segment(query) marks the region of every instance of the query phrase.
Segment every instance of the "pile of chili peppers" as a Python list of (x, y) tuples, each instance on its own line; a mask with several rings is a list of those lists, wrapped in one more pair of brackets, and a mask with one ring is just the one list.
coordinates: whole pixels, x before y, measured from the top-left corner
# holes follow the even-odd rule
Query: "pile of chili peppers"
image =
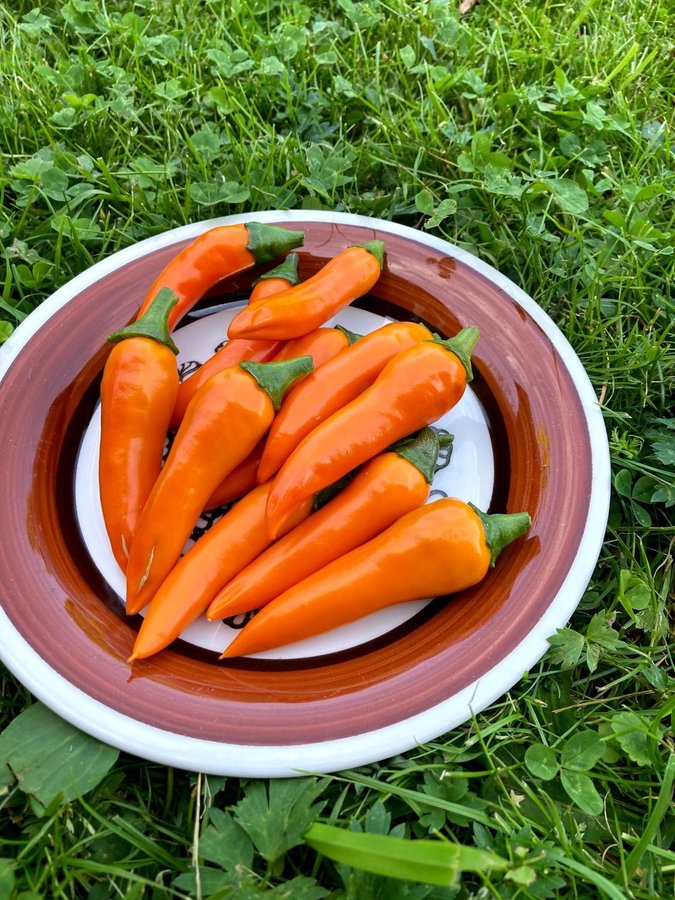
[[(470, 355), (479, 332), (470, 326), (444, 341), (417, 322), (395, 322), (362, 337), (326, 324), (337, 312), (374, 288), (384, 264), (384, 246), (379, 240), (345, 248), (309, 279), (299, 281), (295, 249), (303, 243), (303, 232), (255, 223), (212, 228), (175, 256), (151, 286), (135, 322), (109, 337), (115, 344), (106, 363), (101, 388), (102, 423), (99, 476), (103, 516), (114, 556), (126, 575), (126, 611), (131, 615), (146, 609), (129, 662), (149, 657), (167, 647), (201, 614), (212, 620), (258, 610), (223, 653), (227, 658), (260, 652), (337, 627), (391, 604), (457, 592), (480, 581), (503, 548), (526, 532), (531, 522), (527, 512), (489, 515), (452, 497), (427, 503), (439, 448), (451, 439), (428, 427), (458, 402), (472, 376)], [(283, 261), (256, 281), (248, 303), (231, 321), (226, 345), (180, 385), (171, 331), (206, 291), (223, 278), (277, 258)], [(203, 510), (237, 501), (185, 554), (184, 546)], [(175, 432), (167, 459), (161, 463), (168, 432)]]

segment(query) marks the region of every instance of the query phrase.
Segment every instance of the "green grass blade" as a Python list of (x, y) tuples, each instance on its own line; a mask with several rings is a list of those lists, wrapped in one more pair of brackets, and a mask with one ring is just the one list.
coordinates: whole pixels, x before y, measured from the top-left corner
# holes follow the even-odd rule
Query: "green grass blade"
[(629, 879), (635, 871), (668, 810), (672, 809), (673, 793), (673, 782), (675, 778), (675, 753), (671, 753), (667, 762), (660, 791), (651, 813), (638, 842), (632, 850), (626, 860), (624, 866), (625, 878)]

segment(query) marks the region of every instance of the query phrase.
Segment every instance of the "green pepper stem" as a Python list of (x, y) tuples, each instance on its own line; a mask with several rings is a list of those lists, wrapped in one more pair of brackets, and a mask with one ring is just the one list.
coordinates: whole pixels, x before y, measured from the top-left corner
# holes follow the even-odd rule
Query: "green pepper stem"
[(487, 546), (491, 553), (490, 566), (494, 567), (496, 559), (504, 548), (513, 541), (527, 532), (531, 525), (531, 516), (526, 512), (522, 512), (510, 514), (486, 514), (470, 503), (468, 504), (480, 519), (485, 531)]
[(418, 469), (422, 474), (428, 484), (432, 483), (440, 447), (448, 445), (453, 439), (453, 435), (439, 435), (433, 428), (425, 427), (418, 432), (410, 439), (395, 444), (391, 449)]
[(314, 371), (312, 356), (306, 355), (279, 362), (257, 363), (259, 362), (244, 361), (239, 363), (240, 367), (252, 375), (259, 385), (271, 398), (275, 411), (279, 410), (285, 393), (297, 379)]
[(354, 343), (362, 337), (363, 335), (351, 331), (340, 325), (334, 326), (340, 331), (344, 333), (347, 338), (350, 345)]
[(298, 268), (298, 254), (294, 253), (290, 253), (282, 263), (259, 276), (254, 283), (255, 284), (261, 281), (272, 279), (282, 279), (288, 282), (292, 285), (296, 285), (299, 281)]
[(437, 343), (439, 343), (452, 352), (457, 356), (465, 369), (467, 382), (470, 382), (473, 378), (473, 373), (471, 363), (471, 353), (475, 344), (479, 337), (479, 330), (472, 325), (461, 330), (458, 334), (451, 338), (442, 340), (434, 338)]
[(377, 240), (371, 241), (355, 245), (364, 249), (373, 255), (377, 260), (381, 269), (383, 268), (384, 260), (384, 242)]
[(122, 329), (108, 336), (108, 340), (115, 343), (134, 337), (143, 337), (151, 339), (166, 346), (176, 354), (178, 354), (178, 348), (171, 337), (168, 324), (168, 319), (171, 311), (178, 301), (178, 297), (169, 287), (164, 287), (157, 294), (144, 314), (134, 322)]
[(249, 234), (247, 249), (253, 256), (257, 263), (266, 263), (286, 254), (290, 251), (302, 245), (304, 241), (304, 232), (290, 230), (285, 228), (254, 222), (248, 222), (245, 226)]
[(351, 472), (315, 494), (313, 504), (313, 510), (316, 511), (320, 509), (340, 493), (349, 484), (355, 474)]

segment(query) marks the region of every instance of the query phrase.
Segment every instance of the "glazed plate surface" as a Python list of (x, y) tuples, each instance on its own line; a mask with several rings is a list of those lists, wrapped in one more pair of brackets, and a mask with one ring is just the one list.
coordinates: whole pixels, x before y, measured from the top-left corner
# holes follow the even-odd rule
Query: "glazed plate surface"
[[(553, 321), (522, 291), (494, 269), (448, 243), (404, 226), (365, 217), (319, 212), (266, 212), (203, 222), (170, 231), (115, 254), (72, 280), (39, 307), (0, 350), (0, 485), (5, 507), (0, 525), (0, 659), (39, 699), (77, 726), (107, 742), (148, 759), (208, 773), (266, 777), (335, 770), (378, 760), (408, 750), (462, 723), (507, 691), (546, 652), (546, 638), (567, 622), (588, 584), (603, 541), (609, 501), (609, 453), (601, 413), (582, 365)], [(151, 283), (171, 257), (203, 231), (220, 223), (260, 220), (306, 231), (299, 272), (305, 279), (347, 245), (377, 239), (385, 241), (386, 267), (371, 295), (337, 316), (336, 320), (361, 333), (393, 319), (418, 318), (446, 337), (471, 324), (482, 333), (473, 355), (475, 379), (461, 404), (435, 426), (455, 433), (454, 449), (435, 474), (432, 498), (446, 492), (495, 511), (529, 511), (534, 522), (528, 536), (507, 549), (482, 584), (455, 596), (408, 604), (314, 640), (246, 659), (219, 663), (218, 655), (241, 623), (196, 624), (171, 648), (131, 669), (127, 662), (141, 618), (125, 616), (120, 595), (123, 583), (102, 531), (95, 474), (98, 433), (98, 387), (107, 352), (106, 337), (133, 317)], [(245, 297), (260, 268), (222, 284), (176, 332), (182, 370), (204, 360), (225, 335), (228, 320)]]

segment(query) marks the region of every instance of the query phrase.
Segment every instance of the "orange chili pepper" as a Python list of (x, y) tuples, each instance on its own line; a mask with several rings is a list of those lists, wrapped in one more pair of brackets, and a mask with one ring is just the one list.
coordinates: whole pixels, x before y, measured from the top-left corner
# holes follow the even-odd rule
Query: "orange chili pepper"
[(244, 360), (260, 362), (267, 362), (274, 358), (275, 354), (282, 345), (282, 342), (276, 342), (250, 340), (229, 341), (212, 356), (189, 377), (179, 385), (176, 401), (170, 424), (171, 429), (178, 428), (183, 419), (188, 405), (198, 390), (205, 384), (208, 379), (217, 373)]
[[(312, 359), (314, 370), (323, 365), (360, 336), (337, 325), (335, 329), (322, 328), (302, 338), (285, 343), (281, 352), (273, 360), (278, 362), (300, 356), (308, 356)], [(225, 478), (206, 503), (205, 510), (220, 506), (242, 496), (258, 484), (257, 471), (260, 464), (265, 443), (264, 438), (242, 463)], [(305, 379), (310, 376), (301, 376), (294, 383), (293, 388)]]
[(127, 612), (131, 614), (139, 611), (150, 600), (177, 560), (208, 499), (226, 475), (245, 459), (268, 429), (285, 391), (296, 378), (311, 371), (311, 361), (307, 356), (279, 363), (242, 362), (215, 375), (202, 386), (189, 405), (163, 468), (141, 514), (127, 567)]
[(101, 386), (101, 440), (99, 462), (100, 496), (104, 522), (114, 556), (122, 570), (126, 570), (128, 555), (142, 509), (160, 472), (167, 429), (178, 386), (178, 376), (175, 358), (177, 350), (168, 333), (167, 319), (178, 298), (169, 291), (162, 290), (157, 296), (145, 315), (131, 326), (110, 336), (109, 340), (117, 342), (105, 365)]
[[(196, 392), (208, 378), (225, 368), (245, 360), (266, 362), (274, 358), (283, 346), (283, 341), (230, 340), (199, 367), (197, 371), (180, 384), (171, 423), (171, 428), (177, 428), (183, 417), (188, 404)], [(249, 300), (249, 304), (281, 292), (298, 283), (297, 254), (291, 253), (280, 265), (264, 274), (255, 282)]]
[(282, 292), (298, 284), (299, 280), (298, 267), (299, 258), (297, 253), (290, 253), (279, 265), (261, 274), (254, 282), (248, 303), (254, 303)]
[(302, 336), (318, 328), (345, 306), (363, 295), (374, 286), (380, 275), (383, 263), (384, 244), (380, 241), (373, 241), (350, 247), (340, 252), (312, 277), (283, 293), (248, 306), (237, 314), (229, 325), (228, 334), (230, 338), (289, 339)]
[(300, 640), (334, 628), (391, 605), (406, 601), (436, 597), (460, 591), (481, 581), (503, 548), (527, 531), (531, 523), (528, 513), (486, 515), (471, 505), (453, 498), (444, 498), (410, 512), (372, 540), (334, 561), (277, 597), (247, 623), (220, 658), (248, 655)]
[(294, 386), (286, 397), (268, 435), (258, 474), (258, 482), (263, 483), (272, 477), (306, 435), (329, 416), (361, 394), (375, 379), (393, 356), (416, 343), (432, 339), (433, 335), (424, 325), (407, 322), (396, 322), (384, 326), (364, 336), (352, 346), (344, 350), (332, 360)]
[(426, 341), (412, 346), (393, 357), (370, 387), (311, 431), (291, 454), (275, 478), (268, 498), (267, 519), (271, 537), (276, 536), (285, 518), (296, 506), (403, 437), (435, 421), (458, 402), (472, 376), (469, 355), (478, 335), (477, 328), (464, 328), (456, 337), (446, 341)]
[[(315, 371), (331, 360), (361, 337), (341, 326), (319, 328), (302, 337), (290, 340), (284, 343), (281, 349), (274, 357), (274, 361), (281, 361), (303, 355), (308, 355), (312, 357)], [(294, 384), (294, 388), (301, 384), (300, 380)]]
[[(236, 504), (197, 541), (177, 563), (154, 595), (137, 636), (129, 662), (145, 658), (162, 650), (178, 637), (185, 628), (203, 613), (218, 590), (269, 545), (264, 519), (269, 484), (258, 487)], [(303, 520), (312, 511), (311, 499), (299, 511), (294, 521), (289, 523), (289, 528)]]
[(449, 443), (452, 439), (448, 434), (441, 438), (431, 429), (425, 428), (413, 439), (373, 459), (363, 467), (340, 493), (308, 519), (290, 531), (244, 568), (214, 597), (206, 613), (208, 619), (213, 620), (260, 608), (292, 586), (344, 554), (364, 543), (387, 528), (402, 516), (426, 502), (441, 443)]
[(210, 510), (224, 505), (242, 497), (257, 486), (257, 471), (265, 443), (264, 437), (240, 464), (226, 476), (211, 495), (205, 504), (205, 510)]
[(249, 223), (221, 226), (206, 231), (174, 257), (161, 272), (150, 287), (143, 302), (139, 315), (143, 315), (160, 289), (167, 287), (177, 295), (178, 301), (169, 318), (169, 328), (173, 329), (177, 323), (211, 287), (224, 278), (235, 274), (260, 263), (269, 262), (301, 245), (305, 233), (254, 222)]

